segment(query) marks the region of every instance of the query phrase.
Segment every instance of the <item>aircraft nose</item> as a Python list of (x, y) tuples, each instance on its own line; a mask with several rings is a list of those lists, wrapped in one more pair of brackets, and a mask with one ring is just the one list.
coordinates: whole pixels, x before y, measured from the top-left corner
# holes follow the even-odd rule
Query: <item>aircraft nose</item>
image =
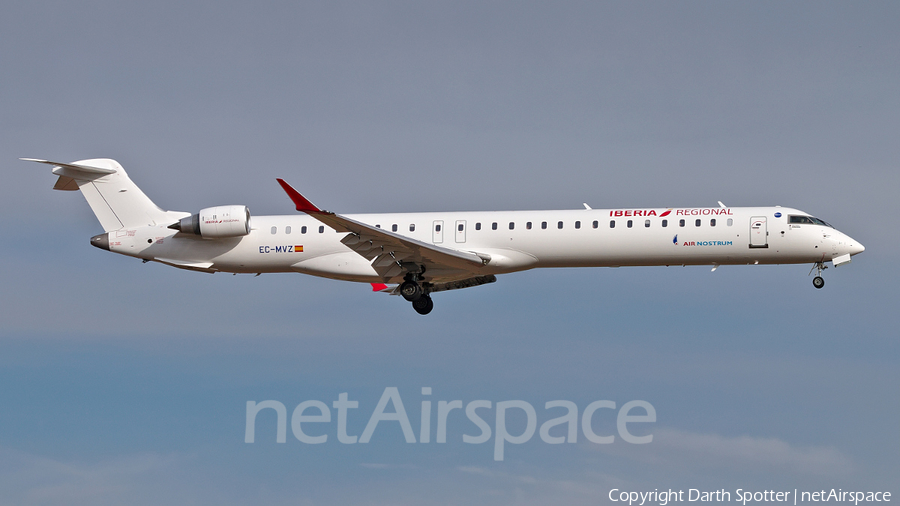
[(860, 242), (853, 239), (848, 236), (847, 238), (849, 246), (849, 251), (850, 255), (854, 255), (862, 252), (866, 249)]

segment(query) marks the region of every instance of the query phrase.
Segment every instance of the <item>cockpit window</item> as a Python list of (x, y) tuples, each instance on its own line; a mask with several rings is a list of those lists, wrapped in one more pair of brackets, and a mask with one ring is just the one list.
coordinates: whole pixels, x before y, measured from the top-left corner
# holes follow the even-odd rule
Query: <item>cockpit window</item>
[(824, 226), (831, 228), (833, 228), (832, 226), (823, 220), (810, 216), (789, 216), (789, 224), (812, 224)]
[(806, 216), (789, 216), (789, 224), (813, 224), (812, 220)]

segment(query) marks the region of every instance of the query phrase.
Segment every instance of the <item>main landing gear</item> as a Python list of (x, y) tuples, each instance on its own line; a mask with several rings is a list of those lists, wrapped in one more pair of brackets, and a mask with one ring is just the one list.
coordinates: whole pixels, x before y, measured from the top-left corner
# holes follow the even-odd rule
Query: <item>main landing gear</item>
[(400, 293), (406, 301), (413, 302), (424, 295), (421, 285), (416, 280), (408, 280), (400, 285)]
[(824, 263), (820, 261), (815, 264), (809, 273), (812, 274), (813, 270), (817, 270), (816, 276), (813, 280), (813, 284), (815, 288), (819, 289), (824, 288), (825, 282), (821, 274), (827, 267)]
[(434, 306), (434, 304), (430, 296), (426, 294), (424, 294), (413, 302), (412, 300), (412, 305), (414, 309), (418, 314), (422, 315), (426, 315), (430, 313)]
[(406, 279), (400, 286), (399, 291), (405, 300), (411, 302), (415, 311), (422, 315), (426, 315), (430, 313), (434, 306), (432, 299), (425, 291), (415, 275), (407, 275)]

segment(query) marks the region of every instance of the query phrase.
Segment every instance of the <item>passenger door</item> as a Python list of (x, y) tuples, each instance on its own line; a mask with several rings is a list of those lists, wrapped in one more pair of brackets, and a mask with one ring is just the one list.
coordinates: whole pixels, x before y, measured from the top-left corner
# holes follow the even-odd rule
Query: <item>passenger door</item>
[(767, 234), (768, 236), (766, 217), (762, 216), (751, 217), (750, 226), (750, 248), (768, 248), (767, 239)]
[(433, 243), (438, 244), (443, 242), (443, 220), (435, 220), (433, 223)]
[(458, 243), (466, 243), (466, 220), (457, 220), (455, 226), (456, 224), (455, 233), (455, 241)]

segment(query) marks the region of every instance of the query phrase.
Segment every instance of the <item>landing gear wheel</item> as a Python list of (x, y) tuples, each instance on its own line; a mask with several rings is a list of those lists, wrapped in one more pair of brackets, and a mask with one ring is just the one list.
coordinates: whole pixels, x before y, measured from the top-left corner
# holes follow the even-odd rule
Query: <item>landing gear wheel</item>
[(434, 304), (430, 296), (426, 295), (421, 295), (418, 299), (412, 302), (413, 307), (416, 312), (422, 315), (426, 315), (430, 313), (433, 308)]
[(419, 284), (413, 281), (406, 281), (400, 285), (400, 292), (404, 299), (408, 301), (413, 302), (417, 300), (423, 296), (422, 288)]
[(816, 271), (816, 276), (813, 280), (813, 284), (816, 289), (820, 289), (824, 286), (825, 282), (821, 275), (823, 271), (828, 267), (821, 261), (815, 263), (811, 270), (809, 274), (811, 275), (813, 271)]

